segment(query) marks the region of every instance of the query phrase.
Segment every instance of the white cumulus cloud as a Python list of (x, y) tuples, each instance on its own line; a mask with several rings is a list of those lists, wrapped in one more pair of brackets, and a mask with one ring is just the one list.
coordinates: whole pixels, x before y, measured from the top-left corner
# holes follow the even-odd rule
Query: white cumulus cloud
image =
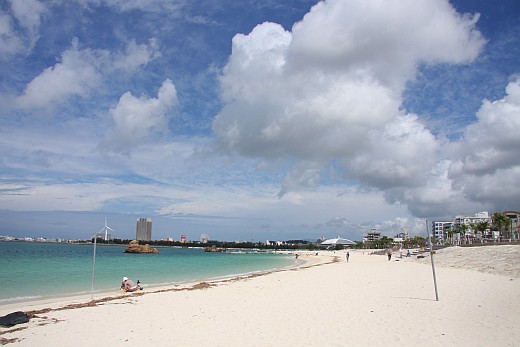
[(418, 63), (436, 63), (440, 62), (457, 63), (469, 62), (477, 56), (483, 44), (482, 36), (474, 27), (479, 15), (466, 15), (462, 16), (455, 11), (448, 1), (426, 0), (369, 1), (349, 0), (330, 0), (318, 3), (302, 20), (293, 27), (294, 38), (290, 53), (292, 59), (298, 69), (314, 68), (346, 73), (356, 76), (360, 73), (370, 75), (386, 85), (401, 89), (405, 82), (414, 76)]
[(177, 94), (176, 89), (172, 81), (168, 79), (163, 82), (158, 92), (157, 98), (149, 98), (145, 96), (136, 97), (132, 93), (128, 92), (124, 93), (120, 98), (118, 103), (110, 112), (114, 122), (114, 127), (108, 134), (102, 146), (115, 152), (128, 154), (131, 149), (137, 145), (150, 134), (152, 130), (161, 131), (167, 120), (167, 113), (170, 109), (177, 101)]
[(520, 77), (507, 84), (505, 97), (495, 101), (484, 100), (480, 109), (477, 114), (477, 122), (468, 126), (461, 141), (455, 144), (457, 158), (450, 167), (450, 176), (454, 181), (454, 186), (466, 194), (469, 198), (482, 202), (490, 202), (501, 209), (517, 205), (520, 200), (520, 192), (516, 187), (520, 179), (520, 139), (519, 135), (520, 127)]
[(402, 95), (407, 82), (413, 79), (420, 64), (450, 63), (455, 64), (468, 63), (477, 57), (486, 41), (475, 27), (479, 15), (458, 14), (448, 1), (428, 0), (379, 1), (341, 0), (321, 1), (299, 22), (288, 32), (279, 25), (267, 22), (257, 26), (248, 35), (238, 34), (233, 39), (232, 53), (220, 79), (224, 107), (214, 120), (213, 129), (223, 147), (243, 155), (272, 160), (283, 158), (294, 158), (297, 162), (283, 183), (280, 196), (297, 187), (310, 187), (319, 183), (320, 167), (333, 159), (343, 166), (345, 176), (361, 183), (387, 191), (398, 188), (399, 194), (387, 193), (390, 200), (404, 197), (403, 188), (413, 188), (431, 182), (431, 175), (439, 160), (440, 141), (421, 122), (420, 115), (407, 114), (401, 109)]
[(125, 52), (112, 52), (101, 49), (79, 49), (79, 39), (74, 39), (70, 49), (64, 51), (59, 62), (52, 66), (47, 68), (27, 84), (22, 95), (18, 96), (15, 101), (16, 107), (23, 109), (43, 108), (56, 103), (61, 103), (74, 96), (85, 97), (101, 84), (106, 75), (119, 70), (131, 70), (147, 63), (159, 55), (156, 49), (156, 44), (154, 40), (150, 41), (149, 45), (143, 44), (138, 44), (134, 41), (130, 41)]
[(99, 83), (101, 77), (95, 63), (96, 57), (95, 52), (88, 50), (78, 50), (78, 43), (75, 39), (70, 50), (64, 52), (59, 63), (46, 69), (39, 75), (32, 80), (26, 87), (23, 94), (17, 100), (18, 107), (23, 108), (35, 108), (44, 107), (53, 102), (60, 102), (73, 95), (84, 96), (95, 86)]

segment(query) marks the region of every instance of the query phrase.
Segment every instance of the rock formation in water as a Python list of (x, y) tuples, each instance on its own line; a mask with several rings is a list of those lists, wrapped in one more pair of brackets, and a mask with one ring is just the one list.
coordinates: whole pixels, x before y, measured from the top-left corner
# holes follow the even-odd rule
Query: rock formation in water
[(209, 246), (205, 247), (205, 252), (221, 252), (224, 251), (220, 248), (217, 248), (216, 245), (211, 245), (213, 246)]
[(158, 250), (155, 248), (151, 248), (149, 244), (141, 245), (140, 246), (137, 240), (133, 240), (133, 242), (132, 240), (127, 248), (126, 247), (125, 253), (158, 253)]

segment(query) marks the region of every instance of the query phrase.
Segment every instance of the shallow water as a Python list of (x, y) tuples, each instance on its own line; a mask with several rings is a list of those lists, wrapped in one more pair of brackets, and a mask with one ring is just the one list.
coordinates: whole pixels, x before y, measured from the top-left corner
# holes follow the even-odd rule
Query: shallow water
[[(201, 249), (175, 248), (159, 248), (159, 254), (126, 254), (124, 246), (98, 245), (96, 249), (94, 292), (118, 291), (122, 277), (126, 276), (136, 281), (140, 280), (144, 287), (151, 287), (186, 283), (274, 269), (294, 265), (295, 259), (286, 255), (265, 253), (213, 253), (205, 252)], [(21, 301), (27, 301), (42, 298), (90, 293), (92, 288), (93, 246), (89, 245), (54, 243), (0, 242), (0, 278), (3, 282), (0, 294), (0, 305)]]

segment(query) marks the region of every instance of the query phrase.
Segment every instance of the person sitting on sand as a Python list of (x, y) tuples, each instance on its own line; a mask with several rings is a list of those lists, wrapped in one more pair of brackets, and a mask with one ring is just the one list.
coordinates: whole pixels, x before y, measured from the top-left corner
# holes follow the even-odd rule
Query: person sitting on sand
[(136, 283), (126, 277), (123, 277), (123, 280), (121, 285), (121, 289), (126, 292), (132, 292), (143, 289), (140, 285), (139, 279)]

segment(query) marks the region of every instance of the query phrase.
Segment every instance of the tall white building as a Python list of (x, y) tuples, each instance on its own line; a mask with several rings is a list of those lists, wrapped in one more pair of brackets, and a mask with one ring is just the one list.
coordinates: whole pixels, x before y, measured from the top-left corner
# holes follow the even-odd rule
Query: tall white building
[(432, 224), (432, 231), (433, 239), (435, 242), (442, 241), (446, 240), (447, 236), (446, 234), (446, 230), (452, 227), (453, 223), (454, 222), (448, 221), (433, 221)]
[(151, 241), (152, 229), (152, 222), (151, 218), (138, 218), (137, 220), (136, 233), (136, 240), (141, 241)]

